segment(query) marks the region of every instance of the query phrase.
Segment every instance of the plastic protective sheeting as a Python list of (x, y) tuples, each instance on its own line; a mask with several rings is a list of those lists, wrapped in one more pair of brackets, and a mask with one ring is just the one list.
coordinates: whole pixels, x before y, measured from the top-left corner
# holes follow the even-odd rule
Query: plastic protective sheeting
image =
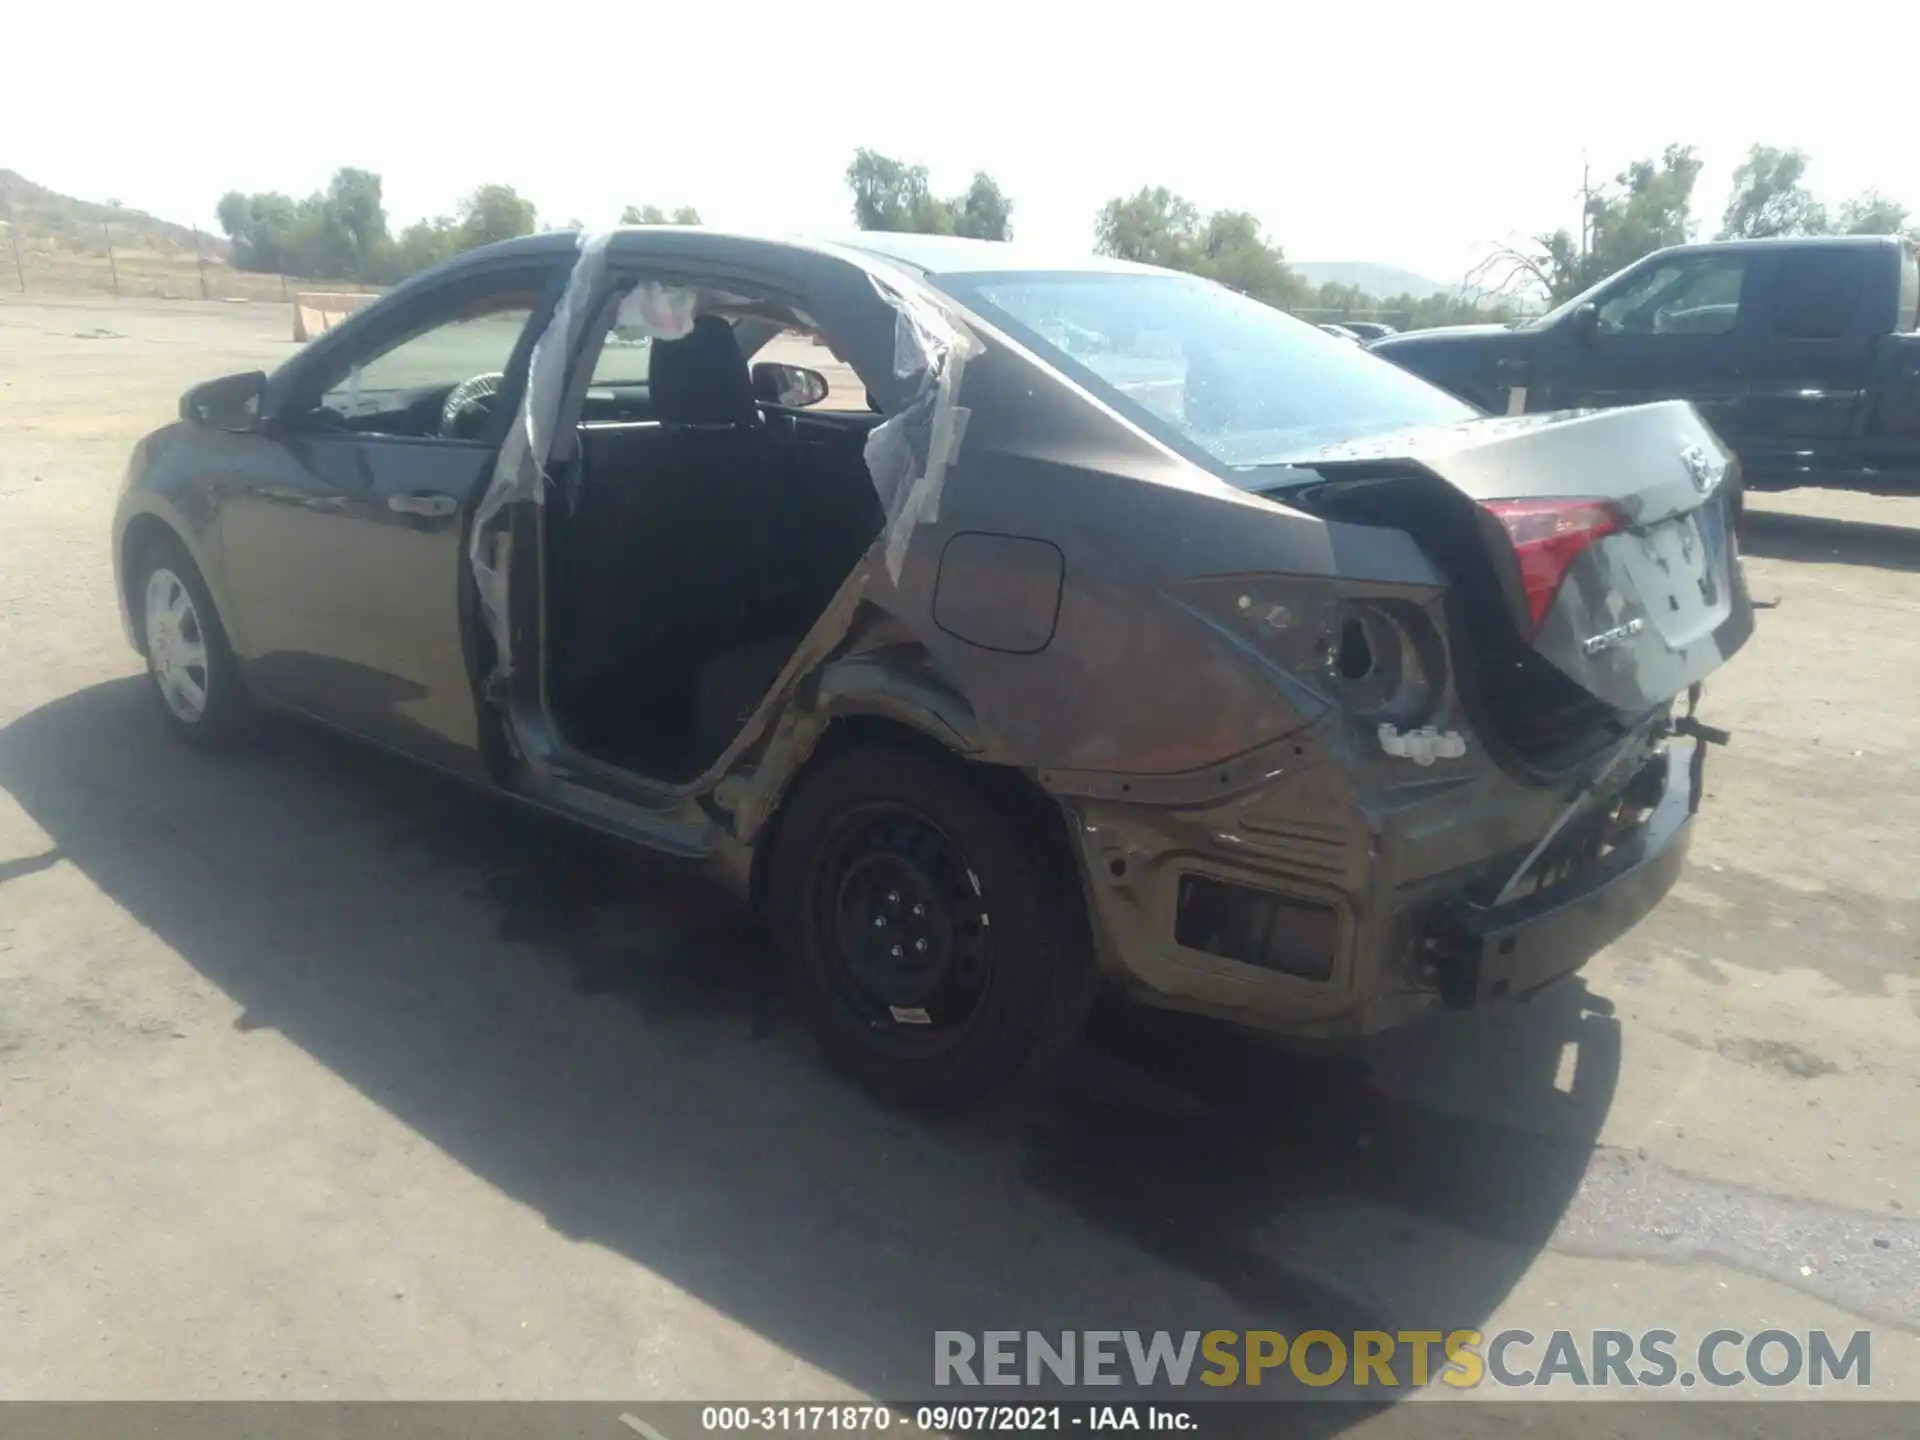
[[(896, 313), (893, 366), (897, 377), (915, 384), (907, 405), (872, 431), (863, 453), (886, 517), (885, 561), (890, 577), (898, 583), (913, 528), (936, 518), (945, 473), (963, 439), (969, 412), (955, 403), (966, 362), (981, 352), (979, 342), (932, 305), (874, 279), (875, 288)], [(532, 350), (528, 380), (473, 522), (469, 552), (485, 622), (496, 648), (495, 679), (513, 674), (508, 588), (509, 537), (488, 528), (507, 505), (527, 500), (543, 504), (571, 358), (579, 353), (586, 327), (606, 311), (593, 303), (606, 277), (609, 234), (584, 235), (561, 301)], [(671, 341), (691, 332), (702, 295), (698, 290), (646, 281), (624, 294), (613, 315), (613, 328), (624, 335)]]
[(893, 366), (897, 378), (916, 382), (913, 396), (901, 411), (871, 431), (863, 454), (887, 520), (885, 558), (888, 574), (897, 585), (914, 526), (936, 520), (946, 470), (964, 437), (969, 411), (955, 403), (966, 363), (980, 352), (979, 342), (924, 300), (903, 294), (875, 278), (874, 286), (896, 312)]
[[(579, 252), (562, 297), (531, 353), (527, 384), (472, 524), (470, 555), (484, 618), (496, 649), (495, 677), (504, 678), (514, 673), (508, 610), (507, 535), (490, 533), (488, 526), (505, 506), (525, 499), (544, 504), (547, 470), (564, 395), (570, 358), (578, 352), (585, 328), (596, 315), (592, 302), (606, 275), (609, 233), (581, 236)], [(621, 330), (663, 340), (679, 339), (692, 329), (698, 294), (690, 289), (643, 282), (622, 298), (614, 321)]]
[(614, 320), (614, 327), (618, 332), (642, 335), (650, 339), (671, 340), (681, 338), (693, 330), (699, 293), (689, 288), (642, 281), (621, 297)]

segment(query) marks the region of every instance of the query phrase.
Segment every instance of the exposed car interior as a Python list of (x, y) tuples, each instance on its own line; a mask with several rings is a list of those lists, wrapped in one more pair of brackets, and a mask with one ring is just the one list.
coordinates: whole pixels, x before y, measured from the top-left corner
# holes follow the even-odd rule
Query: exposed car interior
[(881, 528), (883, 516), (863, 457), (866, 436), (882, 418), (858, 388), (837, 407), (806, 408), (825, 397), (817, 372), (795, 392), (793, 366), (750, 365), (739, 335), (757, 349), (770, 327), (748, 317), (709, 311), (679, 340), (650, 342), (643, 379), (610, 347), (594, 371), (579, 423), (577, 458), (545, 512), (548, 681), (555, 717), (568, 742), (593, 757), (665, 783), (685, 783), (705, 772), (732, 740)]

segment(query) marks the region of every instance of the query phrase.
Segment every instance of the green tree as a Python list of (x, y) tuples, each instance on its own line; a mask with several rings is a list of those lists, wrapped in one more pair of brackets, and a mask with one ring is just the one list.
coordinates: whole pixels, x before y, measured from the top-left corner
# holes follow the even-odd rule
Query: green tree
[(441, 263), (464, 248), (462, 231), (454, 218), (445, 215), (420, 220), (407, 227), (393, 243), (384, 266), (375, 278), (388, 282), (397, 281)]
[(618, 222), (622, 225), (672, 225), (695, 226), (703, 224), (698, 210), (690, 206), (678, 206), (670, 214), (658, 205), (648, 204), (640, 206), (629, 205), (624, 208)]
[(927, 167), (908, 163), (862, 147), (857, 150), (845, 173), (845, 180), (852, 192), (855, 220), (861, 230), (924, 233), (952, 233), (951, 214), (931, 196)]
[(284, 260), (289, 271), (303, 276), (325, 279), (352, 279), (354, 255), (344, 227), (331, 213), (325, 193), (316, 192), (296, 202), (291, 230), (282, 241)]
[[(335, 172), (326, 188), (297, 201), (280, 192), (226, 192), (216, 206), (217, 221), (232, 243), (237, 268), (301, 275), (307, 278), (387, 283), (403, 279), (465, 250), (510, 237), (534, 233), (538, 217), (534, 205), (509, 185), (483, 184), (463, 200), (455, 214), (421, 218), (395, 237), (390, 232), (380, 175), (345, 166)], [(684, 209), (675, 212), (676, 224), (694, 212)]]
[(1247, 212), (1221, 210), (1210, 214), (1200, 236), (1200, 273), (1242, 293), (1287, 309), (1304, 302), (1308, 286), (1285, 265), (1282, 248), (1267, 242), (1257, 218)]
[(1000, 241), (1010, 240), (1012, 234), (1011, 222), (1012, 203), (992, 177), (983, 171), (975, 173), (967, 191), (955, 201), (947, 202), (953, 213), (953, 229), (956, 234), (973, 238)]
[(331, 241), (340, 248), (340, 263), (345, 275), (359, 275), (377, 266), (390, 242), (381, 176), (363, 169), (344, 167), (334, 173), (327, 190), (323, 210)]
[(1691, 198), (1702, 165), (1689, 146), (1669, 145), (1658, 160), (1636, 160), (1615, 179), (1616, 191), (1589, 203), (1591, 252), (1597, 257), (1602, 275), (1612, 273), (1653, 251), (1686, 242), (1691, 226)]
[(231, 190), (220, 199), (216, 212), (219, 224), (231, 243), (234, 264), (237, 269), (266, 273), (280, 272), (291, 268), (288, 253), (296, 223), (296, 203), (280, 192), (262, 192), (249, 195)]
[(1607, 274), (1602, 258), (1591, 247), (1591, 215), (1583, 214), (1582, 232), (1578, 241), (1564, 228), (1536, 238), (1532, 259), (1534, 275), (1544, 290), (1549, 304), (1557, 304), (1583, 291)]
[(488, 183), (480, 186), (461, 202), (458, 218), (463, 248), (472, 248), (506, 239), (532, 234), (537, 229), (537, 211), (533, 203), (523, 197), (510, 185)]
[(1468, 277), (1470, 285), (1500, 296), (1523, 290), (1542, 292), (1550, 305), (1560, 303), (1655, 250), (1686, 242), (1692, 228), (1691, 200), (1702, 165), (1689, 146), (1669, 145), (1658, 158), (1636, 159), (1606, 187), (1583, 183), (1580, 234), (1565, 228), (1536, 235), (1529, 243), (1500, 247)]
[(1803, 182), (1809, 161), (1802, 151), (1754, 144), (1734, 173), (1733, 191), (1724, 214), (1719, 238), (1730, 239), (1825, 233), (1829, 227), (1825, 208), (1808, 190)]
[(1411, 330), (1454, 325), (1482, 323), (1505, 323), (1514, 318), (1514, 308), (1509, 304), (1497, 301), (1486, 304), (1460, 294), (1431, 294), (1417, 299), (1409, 295), (1396, 296), (1382, 305), (1383, 312), (1397, 315), (1399, 328)]
[(1320, 286), (1314, 297), (1314, 305), (1323, 315), (1340, 316), (1372, 311), (1384, 304), (1355, 285), (1345, 285), (1328, 280)]
[(1515, 317), (1512, 305), (1502, 302), (1484, 303), (1466, 294), (1433, 294), (1417, 298), (1408, 293), (1378, 298), (1354, 286), (1327, 282), (1310, 296), (1311, 304), (1300, 307), (1305, 317), (1317, 323), (1340, 323), (1346, 319), (1376, 319), (1404, 330), (1473, 323), (1504, 323)]
[(426, 217), (409, 225), (387, 249), (385, 260), (370, 277), (392, 283), (438, 264), (462, 252), (500, 240), (535, 233), (538, 218), (535, 206), (510, 186), (485, 183), (462, 201), (456, 214)]
[(1839, 211), (1837, 228), (1841, 233), (1859, 235), (1892, 235), (1906, 233), (1910, 213), (1906, 206), (1872, 189), (1843, 203)]
[(987, 172), (976, 172), (967, 191), (951, 199), (932, 195), (927, 169), (862, 147), (857, 150), (843, 177), (852, 193), (854, 218), (862, 230), (952, 235), (998, 240), (1010, 239), (1012, 202)]
[(389, 266), (391, 245), (380, 177), (369, 171), (345, 166), (334, 173), (327, 188), (297, 201), (279, 192), (226, 192), (216, 206), (217, 220), (232, 243), (235, 267), (252, 271), (292, 273), (321, 279), (365, 279)]
[(1096, 249), (1102, 254), (1202, 275), (1269, 304), (1289, 308), (1306, 303), (1310, 289), (1286, 265), (1281, 247), (1268, 241), (1259, 222), (1250, 212), (1222, 210), (1203, 217), (1196, 205), (1163, 187), (1148, 187), (1106, 203), (1096, 219)]
[(221, 228), (231, 241), (239, 241), (251, 217), (250, 198), (238, 190), (225, 193), (216, 205), (216, 217)]
[(1130, 196), (1113, 198), (1104, 205), (1096, 220), (1096, 249), (1099, 253), (1139, 263), (1197, 272), (1200, 265), (1202, 219), (1196, 205), (1162, 186), (1144, 187)]

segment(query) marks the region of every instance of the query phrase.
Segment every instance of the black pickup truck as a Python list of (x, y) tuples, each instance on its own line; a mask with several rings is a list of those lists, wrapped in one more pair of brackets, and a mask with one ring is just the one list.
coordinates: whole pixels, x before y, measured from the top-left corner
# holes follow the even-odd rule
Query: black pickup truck
[(1913, 244), (1895, 236), (1788, 238), (1676, 246), (1649, 255), (1543, 316), (1518, 323), (1428, 330), (1384, 337), (1367, 348), (1493, 414), (1619, 406), (1664, 399), (1688, 399), (1740, 458), (1747, 489), (1778, 489), (1814, 485), (1890, 494), (1920, 494), (1920, 264)]

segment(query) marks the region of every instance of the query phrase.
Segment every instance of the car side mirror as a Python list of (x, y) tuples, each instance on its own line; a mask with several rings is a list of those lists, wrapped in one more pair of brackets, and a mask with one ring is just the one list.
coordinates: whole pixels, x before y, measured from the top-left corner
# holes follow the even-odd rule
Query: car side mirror
[(805, 408), (819, 403), (827, 398), (830, 388), (825, 376), (816, 371), (802, 367), (771, 362), (763, 362), (752, 366), (752, 379), (755, 398), (762, 402), (788, 408)]
[(1577, 307), (1571, 318), (1573, 335), (1584, 342), (1591, 342), (1598, 334), (1600, 329), (1598, 306), (1590, 302)]
[(267, 377), (262, 370), (216, 378), (192, 387), (182, 396), (179, 413), (182, 420), (210, 429), (234, 433), (252, 433), (260, 429)]

